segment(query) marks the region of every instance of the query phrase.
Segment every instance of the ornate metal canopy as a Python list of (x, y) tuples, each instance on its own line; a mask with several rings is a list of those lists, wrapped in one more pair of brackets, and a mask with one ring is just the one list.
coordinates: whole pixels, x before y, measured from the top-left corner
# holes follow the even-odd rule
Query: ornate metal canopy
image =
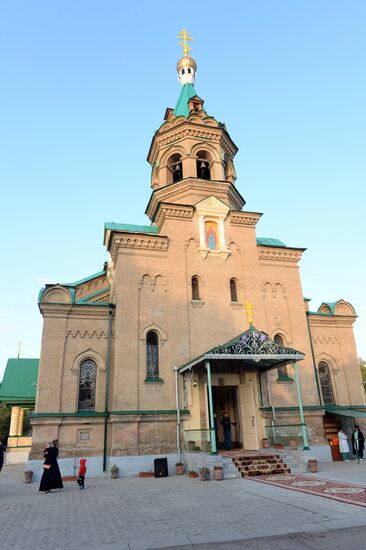
[(297, 361), (304, 359), (304, 354), (292, 348), (285, 347), (276, 343), (264, 332), (257, 330), (252, 324), (249, 329), (235, 338), (225, 344), (216, 346), (199, 357), (180, 367), (179, 372), (181, 373), (204, 364), (208, 359), (212, 367), (226, 370), (228, 366), (234, 367), (234, 370), (245, 368), (249, 370), (268, 370), (279, 367), (290, 362)]

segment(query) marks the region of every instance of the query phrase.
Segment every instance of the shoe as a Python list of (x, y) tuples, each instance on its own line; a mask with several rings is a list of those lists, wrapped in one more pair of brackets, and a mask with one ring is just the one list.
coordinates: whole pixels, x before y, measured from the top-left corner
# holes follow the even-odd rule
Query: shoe
[(346, 459), (345, 462), (350, 462), (350, 460)]

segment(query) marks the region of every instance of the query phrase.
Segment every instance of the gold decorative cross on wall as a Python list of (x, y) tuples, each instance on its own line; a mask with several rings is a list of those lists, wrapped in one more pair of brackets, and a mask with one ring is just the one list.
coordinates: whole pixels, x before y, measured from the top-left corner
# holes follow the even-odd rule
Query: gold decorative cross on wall
[(247, 302), (244, 304), (244, 308), (246, 311), (246, 313), (249, 325), (252, 326), (253, 322), (253, 311), (255, 306), (249, 302)]

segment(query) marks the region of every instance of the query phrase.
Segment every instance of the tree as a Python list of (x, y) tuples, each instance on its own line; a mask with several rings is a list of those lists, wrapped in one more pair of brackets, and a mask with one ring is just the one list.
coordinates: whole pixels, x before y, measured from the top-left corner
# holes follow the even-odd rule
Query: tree
[(359, 358), (359, 366), (361, 371), (362, 377), (363, 382), (366, 383), (366, 360), (365, 360), (360, 357)]

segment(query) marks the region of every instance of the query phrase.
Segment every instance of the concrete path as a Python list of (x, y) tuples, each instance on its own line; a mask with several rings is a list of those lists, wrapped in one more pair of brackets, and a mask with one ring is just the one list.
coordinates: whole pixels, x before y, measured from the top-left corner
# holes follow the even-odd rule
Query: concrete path
[(16, 466), (6, 466), (0, 474), (0, 546), (6, 550), (137, 550), (185, 546), (194, 546), (205, 544), (208, 549), (218, 542), (224, 548), (239, 541), (252, 541), (254, 549), (255, 538), (279, 536), (288, 541), (288, 535), (330, 533), (334, 530), (366, 526), (366, 509), (360, 507), (242, 479), (235, 479), (218, 482), (204, 482), (184, 476), (171, 476), (163, 479), (147, 478), (126, 478), (114, 480), (107, 478), (91, 478), (86, 480), (86, 490), (80, 491), (75, 482), (65, 483), (65, 489), (48, 494), (38, 493), (38, 483), (27, 484), (23, 483), (23, 468)]

